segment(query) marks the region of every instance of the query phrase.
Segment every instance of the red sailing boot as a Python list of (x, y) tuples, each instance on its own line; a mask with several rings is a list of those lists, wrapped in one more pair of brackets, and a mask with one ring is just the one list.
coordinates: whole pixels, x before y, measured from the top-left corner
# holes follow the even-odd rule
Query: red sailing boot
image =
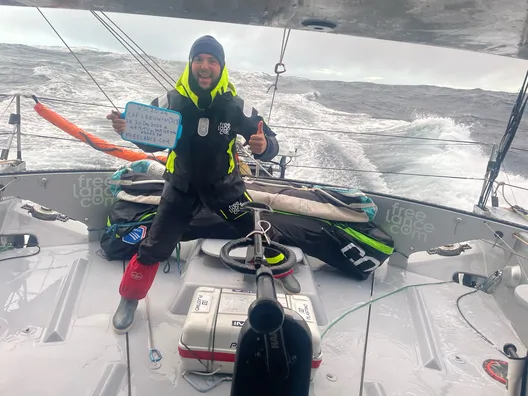
[(116, 333), (126, 333), (132, 326), (135, 312), (137, 308), (139, 300), (145, 298), (154, 280), (159, 266), (159, 262), (149, 265), (142, 264), (137, 261), (137, 253), (131, 259), (124, 272), (119, 289), (121, 300), (119, 305), (113, 317), (113, 328)]

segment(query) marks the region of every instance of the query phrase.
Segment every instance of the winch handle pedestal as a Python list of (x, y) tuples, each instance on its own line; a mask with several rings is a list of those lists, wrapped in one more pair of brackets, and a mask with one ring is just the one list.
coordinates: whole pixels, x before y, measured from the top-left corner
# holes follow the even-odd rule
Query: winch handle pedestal
[[(261, 225), (261, 213), (273, 213), (272, 208), (265, 204), (254, 202), (245, 202), (241, 207), (242, 211), (253, 212), (254, 220), (254, 231), (251, 238), (242, 238), (229, 242), (223, 246), (220, 252), (220, 260), (228, 267), (238, 272), (256, 275), (257, 297), (248, 309), (248, 319), (252, 328), (259, 334), (272, 334), (281, 328), (284, 318), (284, 309), (277, 299), (273, 276), (285, 274), (292, 269), (296, 260), (295, 252), (283, 245), (270, 241), (268, 247), (283, 254), (285, 258), (283, 263), (270, 267), (264, 257), (263, 231)], [(240, 247), (248, 247), (252, 244), (254, 251), (254, 256), (250, 263), (244, 264), (232, 259), (229, 254), (233, 250)]]
[[(267, 241), (265, 246), (262, 239), (264, 232), (260, 224), (261, 220), (260, 213), (266, 212), (273, 213), (272, 208), (265, 204), (253, 202), (247, 202), (241, 205), (241, 210), (253, 212), (255, 228), (252, 234), (252, 238), (246, 237), (233, 240), (227, 243), (221, 248), (219, 257), (223, 264), (232, 269), (243, 274), (257, 275), (257, 270), (261, 267), (269, 268), (273, 276), (283, 275), (293, 269), (296, 259), (295, 253), (287, 247), (273, 241)], [(248, 263), (242, 263), (232, 258), (229, 254), (234, 249), (253, 246), (254, 250), (254, 256), (252, 261)], [(283, 254), (285, 258), (282, 263), (269, 266), (264, 257), (264, 247), (269, 247), (272, 251), (277, 251)]]
[[(292, 269), (296, 261), (295, 253), (285, 246), (268, 240), (259, 215), (264, 212), (274, 213), (269, 206), (261, 203), (249, 202), (242, 205), (242, 210), (253, 212), (255, 223), (254, 231), (248, 237), (235, 240), (224, 245), (220, 252), (220, 259), (227, 267), (242, 273), (256, 275), (257, 296), (248, 309), (248, 319), (242, 326), (238, 339), (230, 396), (308, 396), (310, 392), (310, 381), (313, 353), (311, 332), (305, 320), (297, 313), (288, 308), (284, 308), (277, 298), (273, 276), (284, 274)], [(253, 246), (253, 259), (246, 263), (240, 263), (230, 257), (229, 252), (236, 248)], [(264, 256), (266, 247), (283, 254), (285, 262), (270, 266)], [(267, 241), (264, 247), (263, 237)]]

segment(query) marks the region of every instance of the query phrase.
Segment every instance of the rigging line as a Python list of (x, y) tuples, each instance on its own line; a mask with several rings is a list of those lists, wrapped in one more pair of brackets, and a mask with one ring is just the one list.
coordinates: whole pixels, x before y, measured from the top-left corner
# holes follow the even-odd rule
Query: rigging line
[(1, 118), (3, 117), (13, 102), (15, 98), (15, 96), (12, 96), (11, 100), (4, 110), (1, 116), (0, 117)]
[(489, 143), (448, 139), (430, 138), (424, 137), (404, 136), (369, 132), (358, 132), (338, 130), (326, 129), (320, 128), (300, 127), (288, 126), (274, 125), (270, 127), (277, 129), (277, 128), (303, 130), (319, 132), (339, 133), (348, 134), (353, 134), (369, 136), (376, 136), (393, 138), (400, 139), (411, 139), (433, 141), (460, 143), (478, 145), (493, 146)]
[[(54, 140), (67, 141), (82, 143), (86, 143), (76, 139), (59, 137), (49, 136), (31, 133), (22, 133), (23, 136), (37, 137), (45, 139), (50, 139)], [(114, 146), (123, 148), (127, 149), (131, 149), (135, 147), (115, 144)], [(0, 135), (9, 135), (12, 133), (0, 133)]]
[(516, 251), (504, 240), (502, 236), (501, 236), (489, 225), (487, 221), (483, 221), (484, 225), (486, 225), (487, 228), (491, 230), (494, 236), (502, 241), (510, 251), (510, 253), (516, 253)]
[[(527, 257), (516, 252), (501, 236), (497, 234), (495, 230), (492, 229), (486, 221), (484, 221), (484, 223), (493, 233), (493, 234), (503, 242), (509, 250), (506, 249), (495, 243), (491, 246), (501, 248), (506, 251), (515, 256), (516, 256), (518, 262), (520, 267), (521, 271), (522, 272), (526, 275), (525, 271), (519, 259), (519, 257), (526, 259), (528, 259), (528, 257)], [(487, 241), (483, 240), (481, 241), (486, 242), (487, 242), (491, 244), (492, 243)], [(516, 233), (513, 233), (512, 236), (515, 237)]]
[[(166, 87), (153, 73), (146, 65), (142, 63), (139, 59), (132, 51), (134, 51), (150, 66), (151, 66), (140, 54), (121, 38), (111, 26), (98, 15), (94, 11), (90, 11), (94, 16), (114, 37), (136, 60), (140, 64), (144, 67), (147, 71), (164, 89), (168, 91)], [(168, 81), (157, 71), (153, 69), (156, 72), (171, 86), (173, 85)], [(131, 49), (127, 48), (130, 47)]]
[(271, 116), (273, 108), (275, 97), (276, 92), (278, 87), (277, 86), (279, 79), (280, 75), (287, 71), (283, 62), (283, 61), (289, 38), (291, 31), (291, 29), (284, 28), (280, 55), (279, 61), (275, 66), (274, 70), (276, 75), (275, 83), (269, 87), (267, 93), (273, 86), (274, 88), (268, 119), (268, 125), (270, 122)]
[(405, 173), (386, 171), (365, 170), (349, 168), (339, 168), (325, 167), (302, 165), (289, 165), (288, 167), (298, 168), (315, 169), (325, 170), (340, 171), (360, 172), (365, 173), (391, 174), (394, 175), (417, 176), (429, 177), (444, 178), (452, 179), (469, 180), (473, 180), (482, 181), (485, 179), (483, 178), (465, 177), (459, 176), (437, 175), (427, 174)]
[(496, 182), (495, 180), (495, 183), (506, 185), (508, 186), (522, 190), (528, 191), (528, 188), (523, 187), (519, 186), (506, 183), (502, 182)]
[(368, 144), (378, 146), (389, 146), (393, 147), (396, 146), (411, 147), (420, 146), (424, 147), (430, 146), (428, 147), (445, 146), (469, 146), (472, 144), (466, 143), (443, 142), (436, 145), (431, 143), (382, 143), (366, 138), (363, 140), (359, 140), (362, 138), (358, 138), (358, 143), (364, 144)]
[[(504, 163), (502, 163), (502, 167), (505, 175), (508, 182), (508, 183), (511, 183), (510, 180), (508, 173), (508, 172)], [(516, 205), (518, 205), (515, 194), (513, 190), (513, 188), (511, 185), (511, 184), (509, 185), (514, 201)], [(503, 193), (504, 193), (504, 188), (503, 191), (502, 189)]]
[(497, 187), (496, 187), (494, 195), (497, 196), (498, 191), (501, 186), (501, 192), (500, 192), (504, 200), (510, 207), (511, 208), (513, 208), (513, 206), (508, 200), (505, 195), (504, 188), (504, 184), (502, 184), (499, 182), (497, 182)]
[(57, 35), (67, 48), (69, 51), (75, 58), (97, 86), (101, 91), (116, 110), (119, 111), (119, 110), (113, 102), (91, 74), (71, 49), (54, 27), (51, 23), (46, 17), (40, 9), (39, 7), (35, 7), (52, 29)]
[(173, 84), (177, 81), (170, 75), (144, 51), (141, 47), (122, 30), (111, 18), (106, 15), (104, 11), (100, 11), (100, 13), (106, 17), (120, 32), (138, 48), (162, 71), (173, 83), (171, 84)]
[[(527, 257), (516, 252), (510, 248), (508, 249), (502, 246), (483, 239), (479, 239), (479, 241), (488, 244), (494, 248), (499, 248), (505, 252), (509, 253), (514, 256), (517, 260), (520, 269), (522, 274), (526, 277), (528, 275), (525, 270), (522, 263), (521, 264), (520, 258), (527, 260), (528, 260), (528, 257)], [(515, 237), (516, 234), (514, 232), (513, 236)], [(507, 265), (506, 263), (505, 268)]]
[(528, 152), (528, 149), (514, 147), (510, 147), (511, 150), (516, 150), (526, 152)]
[[(162, 79), (172, 87), (173, 83), (165, 78), (159, 71), (152, 67), (145, 58), (119, 35), (107, 22), (102, 19), (102, 17), (96, 14), (95, 11), (90, 11), (98, 20), (116, 39), (136, 60), (139, 63), (146, 69), (149, 73), (166, 91), (167, 89), (164, 85), (152, 72), (153, 71), (157, 73)], [(148, 66), (148, 67), (140, 61), (136, 55), (130, 51), (134, 51)], [(149, 66), (152, 70), (152, 71), (148, 68)]]

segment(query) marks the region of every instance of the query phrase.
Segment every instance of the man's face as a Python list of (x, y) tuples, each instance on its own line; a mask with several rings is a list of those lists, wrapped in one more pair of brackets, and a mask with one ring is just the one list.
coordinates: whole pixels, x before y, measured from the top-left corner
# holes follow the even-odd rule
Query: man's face
[(193, 60), (191, 66), (193, 76), (198, 83), (201, 88), (206, 90), (213, 88), (213, 84), (217, 82), (220, 77), (221, 68), (220, 64), (216, 58), (211, 55), (207, 54), (198, 54)]

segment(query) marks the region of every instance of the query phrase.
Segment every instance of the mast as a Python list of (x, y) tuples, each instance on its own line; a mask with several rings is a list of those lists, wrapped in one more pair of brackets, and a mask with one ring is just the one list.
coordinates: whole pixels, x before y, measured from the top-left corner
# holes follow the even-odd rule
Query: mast
[(508, 151), (514, 139), (522, 118), (527, 101), (526, 95), (528, 88), (527, 82), (528, 76), (528, 71), (527, 71), (520, 91), (511, 113), (505, 132), (498, 148), (494, 144), (487, 166), (485, 178), (477, 206), (479, 209), (486, 211), (486, 204), (493, 190), (493, 186), (500, 171), (500, 169)]

